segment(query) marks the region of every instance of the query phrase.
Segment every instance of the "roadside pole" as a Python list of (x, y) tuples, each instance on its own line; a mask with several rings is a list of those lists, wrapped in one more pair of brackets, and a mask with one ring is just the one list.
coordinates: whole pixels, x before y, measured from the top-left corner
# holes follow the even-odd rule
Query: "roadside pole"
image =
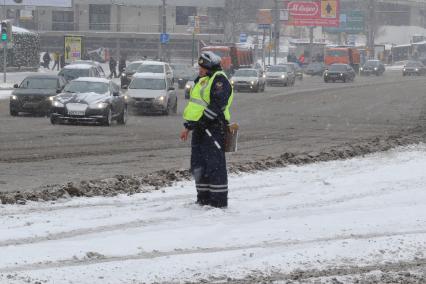
[(7, 63), (7, 42), (3, 42), (3, 55), (4, 53), (3, 60), (3, 82), (6, 83), (7, 77), (6, 67)]
[(192, 57), (191, 55), (192, 62), (191, 60), (192, 64), (191, 66), (193, 67), (195, 62), (194, 63), (195, 47), (195, 30), (193, 30), (192, 35)]

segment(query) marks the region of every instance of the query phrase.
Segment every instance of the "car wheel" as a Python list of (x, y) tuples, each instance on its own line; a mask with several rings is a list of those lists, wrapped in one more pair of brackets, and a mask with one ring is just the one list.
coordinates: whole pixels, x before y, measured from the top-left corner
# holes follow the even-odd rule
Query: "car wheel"
[(170, 113), (170, 105), (168, 101), (166, 108), (163, 112), (164, 115), (169, 115)]
[(176, 98), (174, 106), (172, 112), (174, 113), (172, 114), (177, 114), (178, 101), (177, 98)]
[(128, 110), (127, 106), (125, 106), (121, 114), (120, 115), (117, 120), (118, 124), (125, 125), (127, 123), (128, 117)]
[(58, 124), (58, 119), (55, 117), (51, 115), (50, 117), (50, 121), (52, 125)]
[(10, 111), (10, 115), (13, 116), (18, 116), (18, 111), (15, 110), (11, 108)]
[(111, 126), (112, 124), (112, 111), (110, 107), (106, 110), (106, 114), (103, 120), (103, 125), (106, 126)]

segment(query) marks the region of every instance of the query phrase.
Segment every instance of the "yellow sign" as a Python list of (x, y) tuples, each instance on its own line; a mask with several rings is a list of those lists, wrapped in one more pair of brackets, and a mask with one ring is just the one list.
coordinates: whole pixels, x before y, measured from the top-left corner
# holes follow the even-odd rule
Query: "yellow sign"
[(321, 18), (337, 19), (335, 18), (337, 18), (338, 0), (321, 0)]
[(78, 36), (66, 35), (64, 38), (64, 50), (65, 62), (68, 64), (74, 62), (72, 61), (80, 60), (82, 59), (83, 45), (83, 41), (82, 36)]

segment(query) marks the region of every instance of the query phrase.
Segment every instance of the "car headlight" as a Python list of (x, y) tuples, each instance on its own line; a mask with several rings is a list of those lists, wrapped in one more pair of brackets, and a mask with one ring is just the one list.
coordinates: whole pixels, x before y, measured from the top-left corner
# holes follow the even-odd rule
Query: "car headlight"
[(165, 96), (159, 96), (161, 97), (157, 97), (156, 100), (157, 102), (162, 103), (165, 101)]
[(126, 77), (127, 76), (124, 72), (123, 74), (122, 72), (121, 77)]
[(340, 73), (340, 76), (343, 76), (343, 73)]
[(231, 80), (231, 84), (233, 85), (234, 84), (234, 80)]
[(266, 75), (265, 74), (261, 77), (266, 78)]
[(48, 100), (52, 102), (54, 100), (55, 96), (50, 96), (49, 95)]
[(188, 89), (192, 88), (191, 87), (191, 85), (187, 84), (186, 84), (185, 88)]
[(285, 78), (287, 76), (283, 74), (282, 76), (281, 74), (281, 78)]
[(420, 70), (417, 68), (414, 70), (417, 72)]
[(403, 69), (404, 73), (406, 70), (404, 67)]
[(363, 71), (364, 70), (362, 66), (360, 69), (360, 71)]
[(91, 104), (89, 107), (89, 108), (94, 109), (103, 109), (107, 107), (108, 105), (107, 103), (101, 102), (102, 103)]
[(251, 85), (254, 85), (255, 83), (255, 81), (251, 81)]
[(53, 106), (56, 107), (64, 107), (64, 104), (58, 101), (53, 101)]
[(13, 95), (9, 98), (11, 98), (11, 100), (17, 100), (17, 96)]

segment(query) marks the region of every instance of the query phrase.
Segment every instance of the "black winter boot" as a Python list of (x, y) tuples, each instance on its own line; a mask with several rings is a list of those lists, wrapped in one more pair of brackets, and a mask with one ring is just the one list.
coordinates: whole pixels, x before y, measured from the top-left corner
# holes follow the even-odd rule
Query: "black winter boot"
[(197, 199), (196, 203), (202, 206), (209, 205), (210, 203), (210, 192), (208, 191), (198, 191), (197, 194)]

